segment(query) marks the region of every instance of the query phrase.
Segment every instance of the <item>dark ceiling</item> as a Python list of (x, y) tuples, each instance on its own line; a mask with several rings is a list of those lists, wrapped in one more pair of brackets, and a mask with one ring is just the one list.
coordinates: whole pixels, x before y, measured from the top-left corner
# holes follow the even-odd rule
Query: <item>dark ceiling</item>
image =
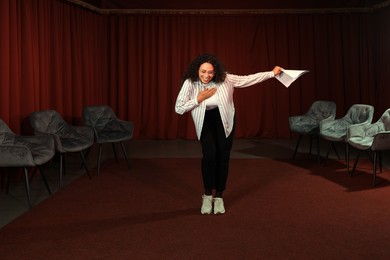
[(218, 0), (206, 1), (198, 0), (194, 1), (172, 0), (81, 0), (78, 2), (83, 2), (100, 9), (147, 9), (151, 10), (166, 9), (184, 9), (182, 10), (191, 9), (337, 9), (372, 8), (378, 5), (388, 4), (389, 0), (309, 0), (303, 0), (299, 1), (289, 0)]

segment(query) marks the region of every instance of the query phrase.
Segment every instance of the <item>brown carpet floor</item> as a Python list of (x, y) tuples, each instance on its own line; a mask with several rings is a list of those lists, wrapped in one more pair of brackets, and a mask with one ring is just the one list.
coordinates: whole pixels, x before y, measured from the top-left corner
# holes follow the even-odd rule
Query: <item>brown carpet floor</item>
[(123, 163), (118, 164), (114, 161), (105, 161), (102, 176), (95, 176), (90, 180), (84, 176), (65, 187), (0, 230), (0, 259), (7, 259), (386, 259), (390, 256), (390, 200), (389, 173), (385, 171), (379, 175), (377, 188), (371, 186), (371, 164), (363, 161), (355, 177), (347, 176), (343, 162), (333, 161), (324, 166), (311, 160), (231, 159), (228, 188), (224, 195), (226, 210), (224, 215), (200, 215), (202, 189), (200, 171), (200, 159), (135, 159), (133, 168), (129, 171)]

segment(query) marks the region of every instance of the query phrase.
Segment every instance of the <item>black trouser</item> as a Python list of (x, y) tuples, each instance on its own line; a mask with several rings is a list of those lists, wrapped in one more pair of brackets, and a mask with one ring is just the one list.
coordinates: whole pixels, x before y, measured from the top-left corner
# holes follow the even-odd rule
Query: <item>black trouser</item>
[(232, 133), (226, 138), (224, 129), (218, 107), (211, 110), (207, 110), (205, 116), (200, 140), (202, 147), (203, 158), (202, 159), (202, 174), (204, 187), (206, 191), (210, 191), (214, 189), (218, 192), (224, 191), (226, 187), (226, 183), (228, 175), (228, 170), (231, 148), (232, 148), (234, 132), (234, 126)]

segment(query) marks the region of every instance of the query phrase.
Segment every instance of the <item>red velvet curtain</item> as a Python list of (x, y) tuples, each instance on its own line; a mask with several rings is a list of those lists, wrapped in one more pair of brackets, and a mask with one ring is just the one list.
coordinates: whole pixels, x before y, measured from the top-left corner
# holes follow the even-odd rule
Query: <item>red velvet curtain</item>
[(0, 4), (0, 116), (16, 132), (23, 132), (23, 123), (33, 111), (43, 109), (57, 109), (69, 123), (80, 124), (83, 105), (109, 104), (120, 118), (133, 121), (135, 125), (135, 138), (161, 139), (196, 138), (190, 114), (180, 116), (174, 113), (175, 100), (180, 89), (181, 75), (190, 61), (200, 53), (208, 52), (216, 54), (232, 74), (245, 74), (271, 70), (276, 64), (288, 69), (306, 69), (311, 71), (287, 89), (274, 79), (249, 88), (236, 90), (235, 97), (237, 129), (235, 137), (289, 138), (290, 134), (288, 123), (288, 116), (304, 113), (315, 99), (334, 100), (337, 104), (337, 115), (342, 116), (353, 103), (365, 103), (375, 105), (377, 118), (389, 107), (387, 82), (385, 78), (389, 73), (389, 7), (370, 12), (314, 14), (244, 14), (240, 15), (138, 14), (107, 15), (94, 12), (66, 1), (54, 0), (2, 0)]
[(19, 1), (7, 0), (0, 2), (0, 84), (1, 88), (0, 107), (0, 117), (11, 126), (15, 132), (20, 132), (23, 120), (27, 118), (32, 111), (43, 109), (56, 109), (70, 122), (80, 117), (83, 105), (89, 102), (105, 102), (105, 96), (107, 68), (107, 54), (105, 45), (100, 39), (105, 38), (107, 27), (106, 17), (84, 10), (61, 1)]

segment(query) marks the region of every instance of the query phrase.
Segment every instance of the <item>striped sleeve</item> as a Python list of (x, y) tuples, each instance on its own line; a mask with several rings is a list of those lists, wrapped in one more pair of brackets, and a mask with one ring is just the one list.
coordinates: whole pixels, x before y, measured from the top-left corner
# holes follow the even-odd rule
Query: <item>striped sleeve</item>
[(227, 74), (227, 75), (226, 79), (235, 87), (241, 88), (251, 86), (257, 84), (266, 80), (274, 77), (274, 73), (271, 71), (267, 71), (269, 72), (261, 72), (249, 75), (243, 76), (236, 75), (232, 74)]
[(176, 101), (175, 108), (176, 113), (180, 114), (184, 114), (184, 113), (189, 111), (198, 106), (197, 97), (195, 88), (191, 82), (191, 81), (187, 79), (183, 84)]

